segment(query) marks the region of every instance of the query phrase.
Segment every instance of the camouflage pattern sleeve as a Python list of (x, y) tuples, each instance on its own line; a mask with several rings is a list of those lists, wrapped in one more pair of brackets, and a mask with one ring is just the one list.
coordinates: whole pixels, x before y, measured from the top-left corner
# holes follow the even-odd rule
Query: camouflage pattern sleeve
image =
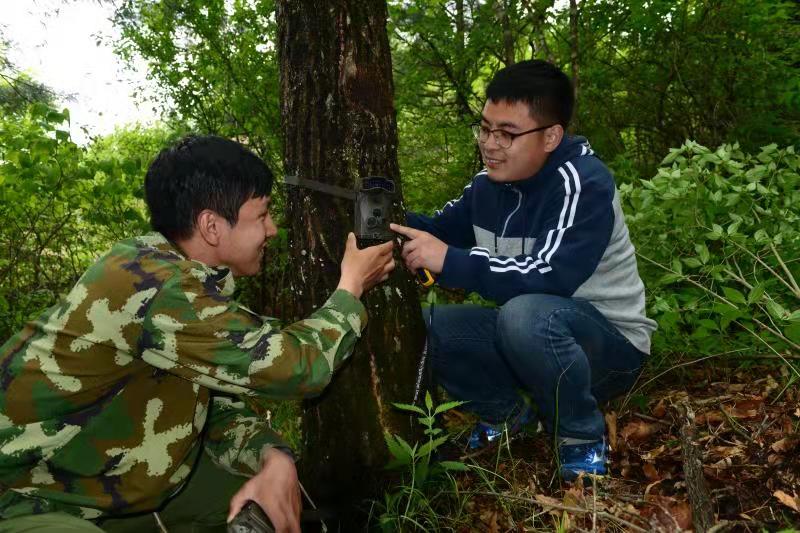
[(183, 272), (168, 279), (150, 304), (143, 323), (142, 359), (149, 364), (214, 390), (241, 395), (260, 395), (274, 399), (311, 397), (319, 394), (329, 382), (334, 371), (350, 354), (368, 319), (363, 304), (348, 291), (336, 290), (324, 305), (308, 318), (281, 329), (271, 320), (251, 312), (230, 298), (229, 291), (206, 271), (194, 269), (188, 273)]
[(213, 395), (209, 412), (206, 435), (204, 439), (204, 449), (218, 465), (234, 473), (250, 476), (259, 472), (262, 455), (267, 448), (276, 447), (291, 455), (291, 449), (269, 426), (267, 420), (250, 409), (243, 401), (220, 395)]

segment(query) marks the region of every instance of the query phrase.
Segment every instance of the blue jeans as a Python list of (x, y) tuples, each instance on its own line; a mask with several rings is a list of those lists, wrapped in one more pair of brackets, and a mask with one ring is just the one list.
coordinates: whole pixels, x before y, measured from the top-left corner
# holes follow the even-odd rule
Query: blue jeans
[(455, 399), (470, 401), (465, 407), (489, 423), (498, 423), (517, 413), (524, 405), (519, 392), (524, 391), (536, 402), (545, 428), (561, 437), (599, 440), (605, 433), (604, 418), (597, 405), (630, 390), (639, 374), (645, 355), (637, 349), (591, 304), (582, 300), (543, 294), (527, 294), (513, 298), (497, 310), (471, 305), (444, 305), (435, 307), (430, 332), (430, 353), (435, 378)]

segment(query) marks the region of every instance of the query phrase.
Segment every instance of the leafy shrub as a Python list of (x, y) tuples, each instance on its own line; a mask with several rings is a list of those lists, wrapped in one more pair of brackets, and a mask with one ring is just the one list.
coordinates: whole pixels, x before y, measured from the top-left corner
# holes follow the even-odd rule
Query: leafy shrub
[(621, 184), (620, 188), (630, 229), (639, 257), (639, 267), (648, 288), (649, 313), (661, 326), (654, 339), (655, 350), (672, 352), (686, 350), (708, 353), (750, 348), (777, 354), (787, 350), (800, 351), (800, 202), (800, 159), (792, 146), (780, 149), (774, 144), (763, 147), (758, 154), (744, 154), (737, 144), (723, 145), (714, 151), (688, 140), (682, 147), (671, 150), (652, 179)]
[(68, 129), (68, 110), (59, 111), (44, 103), (35, 103), (22, 113), (0, 115), (0, 255), (0, 342), (12, 335), (23, 323), (56, 301), (60, 294), (69, 289), (92, 260), (107, 249), (115, 240), (145, 231), (148, 227), (141, 198), (141, 181), (144, 171), (142, 160), (91, 154), (71, 141)]

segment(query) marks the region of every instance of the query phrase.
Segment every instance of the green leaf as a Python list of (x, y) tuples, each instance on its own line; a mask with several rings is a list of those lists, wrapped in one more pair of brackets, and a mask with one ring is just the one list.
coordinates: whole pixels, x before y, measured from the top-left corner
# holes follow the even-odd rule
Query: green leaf
[(415, 405), (402, 403), (391, 403), (396, 408), (405, 411), (413, 412), (418, 413), (422, 415), (426, 415), (427, 414), (424, 410), (419, 407)]
[(745, 304), (746, 306), (747, 302), (745, 296), (741, 292), (736, 289), (727, 287), (722, 287), (723, 292), (726, 298), (730, 301), (734, 303)]
[(441, 461), (439, 464), (447, 470), (450, 471), (469, 471), (469, 466), (461, 462), (455, 461)]
[(455, 408), (459, 407), (468, 402), (460, 401), (451, 401), (438, 405), (434, 411), (434, 415), (437, 415)]
[(696, 258), (690, 257), (682, 259), (685, 265), (691, 268), (697, 268), (701, 266), (702, 262)]
[(783, 333), (788, 339), (796, 343), (800, 343), (800, 323), (794, 323), (784, 328)]
[(723, 303), (716, 303), (712, 306), (712, 310), (729, 321), (738, 319), (742, 317), (743, 313), (738, 309), (727, 304)]
[(786, 310), (779, 304), (773, 300), (769, 300), (766, 305), (768, 311), (771, 316), (776, 319), (780, 320), (784, 320), (788, 318), (788, 314)]
[(668, 285), (680, 280), (684, 277), (680, 274), (668, 273), (662, 276), (657, 282), (661, 285)]
[(701, 243), (702, 244), (696, 244), (695, 247), (696, 252), (697, 252), (701, 262), (704, 264), (708, 263), (710, 257), (710, 253), (706, 245)]
[(446, 442), (450, 439), (449, 435), (445, 435), (434, 439), (423, 444), (419, 449), (417, 453), (418, 457), (423, 457), (431, 454), (432, 451), (437, 449), (438, 447)]
[(425, 400), (425, 404), (429, 412), (433, 407), (433, 403), (432, 398), (429, 391), (426, 391)]
[(679, 274), (682, 274), (682, 265), (681, 261), (677, 258), (676, 258), (671, 261), (672, 270), (673, 270)]
[(762, 297), (765, 291), (765, 287), (764, 284), (758, 284), (749, 291), (747, 298), (747, 303), (752, 304), (758, 302)]
[(387, 432), (384, 436), (390, 453), (395, 459), (395, 460), (401, 464), (411, 464), (413, 456), (414, 455), (412, 450), (404, 440), (400, 437)]

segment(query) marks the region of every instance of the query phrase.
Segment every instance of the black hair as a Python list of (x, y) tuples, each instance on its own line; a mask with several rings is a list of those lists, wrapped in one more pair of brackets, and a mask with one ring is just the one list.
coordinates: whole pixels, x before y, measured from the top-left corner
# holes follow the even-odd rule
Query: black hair
[(498, 71), (488, 86), (486, 92), (487, 99), (496, 102), (504, 101), (509, 103), (522, 102), (527, 104), (532, 117), (545, 124), (561, 124), (566, 130), (572, 117), (574, 105), (574, 90), (570, 78), (556, 66), (544, 60), (526, 60), (509, 66)]
[(161, 151), (150, 165), (145, 178), (145, 199), (149, 210), (151, 227), (171, 240), (187, 239), (193, 234), (197, 216), (205, 209), (211, 210), (225, 218), (232, 225), (236, 224), (240, 207), (249, 199), (269, 196), (273, 181), (272, 172), (260, 158), (240, 143), (217, 136), (206, 135), (185, 137), (172, 146)]

